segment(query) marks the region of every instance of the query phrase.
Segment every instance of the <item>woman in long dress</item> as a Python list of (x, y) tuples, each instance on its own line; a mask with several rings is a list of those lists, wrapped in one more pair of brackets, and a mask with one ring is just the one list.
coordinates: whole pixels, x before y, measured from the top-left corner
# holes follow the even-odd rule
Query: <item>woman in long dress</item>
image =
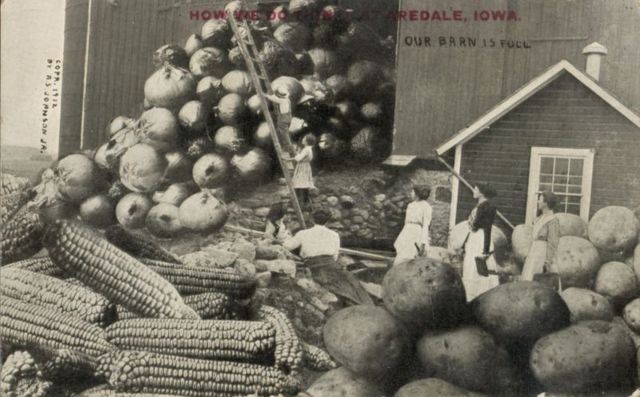
[(486, 260), (487, 267), (495, 273), (496, 267), (496, 263), (493, 255), (490, 255), (493, 249), (493, 245), (491, 237), (491, 231), (496, 213), (496, 209), (490, 200), (496, 196), (496, 192), (494, 188), (488, 185), (479, 185), (474, 188), (473, 196), (479, 204), (472, 210), (468, 219), (469, 232), (464, 246), (465, 254), (463, 262), (463, 273), (462, 277), (468, 302), (486, 291), (499, 285), (499, 277), (496, 273), (485, 276), (478, 273), (477, 269), (476, 258), (480, 257)]
[(529, 281), (533, 280), (535, 275), (549, 271), (555, 257), (560, 237), (560, 224), (554, 212), (559, 200), (557, 196), (551, 192), (545, 191), (538, 194), (537, 206), (539, 215), (535, 221), (532, 233), (533, 242), (527, 256), (520, 279)]
[(428, 247), (430, 242), (429, 229), (432, 218), (432, 208), (428, 202), (431, 190), (429, 186), (425, 185), (418, 185), (413, 188), (412, 194), (414, 201), (409, 204), (406, 211), (404, 227), (394, 243), (394, 247), (397, 253), (393, 265), (413, 259), (417, 256), (424, 256)]
[(302, 147), (293, 159), (296, 163), (292, 180), (292, 184), (300, 201), (303, 206), (310, 206), (309, 192), (311, 189), (315, 189), (312, 173), (311, 162), (314, 156), (313, 151), (313, 147), (316, 143), (316, 138), (311, 134), (307, 134), (302, 139)]

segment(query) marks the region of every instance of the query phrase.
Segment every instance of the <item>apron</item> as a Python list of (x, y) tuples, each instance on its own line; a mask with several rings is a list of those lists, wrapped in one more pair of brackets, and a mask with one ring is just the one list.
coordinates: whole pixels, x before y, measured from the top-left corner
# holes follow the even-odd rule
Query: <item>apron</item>
[(532, 281), (535, 274), (540, 274), (544, 272), (544, 264), (546, 259), (547, 249), (547, 241), (538, 239), (540, 231), (544, 228), (545, 225), (553, 219), (553, 216), (545, 220), (540, 220), (534, 224), (532, 235), (534, 239), (527, 255), (520, 279), (524, 281)]
[(320, 256), (308, 257), (303, 259), (304, 263), (309, 269), (312, 275), (313, 280), (340, 298), (344, 299), (353, 304), (360, 304), (373, 305), (374, 302), (355, 276), (341, 268), (331, 255), (321, 255)]
[[(499, 285), (499, 275), (490, 275), (486, 277), (478, 274), (476, 262), (475, 258), (482, 255), (484, 247), (484, 230), (480, 229), (475, 232), (470, 231), (465, 244), (465, 255), (463, 265), (463, 274), (462, 279), (465, 289), (468, 302), (483, 293)], [(489, 270), (496, 270), (496, 262), (493, 254), (487, 260), (487, 266)], [(490, 251), (493, 251), (493, 242), (490, 246)]]

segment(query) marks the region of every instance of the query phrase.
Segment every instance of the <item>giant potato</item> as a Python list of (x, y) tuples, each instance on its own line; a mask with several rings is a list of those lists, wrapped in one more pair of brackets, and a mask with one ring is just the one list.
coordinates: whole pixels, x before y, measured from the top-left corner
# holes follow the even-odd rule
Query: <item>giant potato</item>
[(463, 318), (466, 307), (466, 297), (464, 287), (460, 276), (453, 267), (445, 263), (429, 258), (420, 257), (413, 260), (396, 265), (389, 270), (385, 276), (382, 284), (383, 290), (383, 300), (386, 307), (395, 317), (410, 325), (413, 329), (420, 330), (425, 327), (436, 328), (456, 324)]
[(384, 395), (381, 389), (377, 384), (370, 380), (365, 379), (358, 376), (344, 367), (340, 367), (329, 371), (324, 374), (315, 381), (306, 392), (312, 397), (376, 397)]
[(624, 305), (639, 295), (638, 281), (633, 270), (623, 262), (608, 262), (602, 266), (598, 272), (595, 283), (595, 291), (610, 299), (614, 305), (620, 306)]
[(521, 264), (524, 264), (525, 261), (533, 242), (532, 231), (532, 227), (528, 225), (521, 224), (516, 226), (513, 230), (511, 239), (512, 243), (512, 248), (515, 259)]
[(498, 345), (490, 334), (475, 325), (455, 329), (426, 334), (417, 342), (417, 353), (427, 375), (439, 378), (470, 390), (485, 392), (501, 392), (518, 389), (520, 383), (518, 375), (512, 362), (505, 348)]
[(556, 291), (538, 282), (524, 281), (503, 284), (484, 293), (471, 302), (473, 313), (479, 324), (499, 341), (510, 344), (515, 342), (525, 344), (532, 343), (540, 337), (569, 325), (570, 321), (570, 311), (566, 304)]
[(633, 341), (636, 348), (636, 349), (640, 349), (640, 334), (639, 334), (632, 330), (622, 317), (617, 317), (616, 315), (611, 322), (617, 325), (626, 332), (626, 333)]
[(561, 295), (570, 310), (570, 318), (572, 323), (576, 323), (587, 320), (598, 320), (611, 321), (614, 316), (614, 309), (610, 302), (603, 296), (593, 291), (585, 289), (571, 287), (562, 291)]
[(559, 213), (554, 216), (558, 219), (560, 227), (560, 236), (572, 236), (584, 238), (587, 238), (588, 234), (588, 226), (587, 222), (577, 215), (568, 213)]
[(633, 248), (638, 242), (638, 234), (640, 230), (640, 222), (635, 216), (632, 210), (619, 206), (610, 206), (599, 209), (593, 216), (589, 222), (588, 229), (588, 236), (590, 241), (599, 249), (611, 252), (616, 252), (625, 251)]
[(623, 310), (623, 317), (627, 325), (635, 332), (640, 333), (640, 298), (637, 298), (626, 305)]
[(613, 323), (595, 320), (582, 322), (546, 336), (537, 341), (532, 350), (530, 358), (530, 365), (536, 379), (548, 390), (554, 392), (586, 392), (596, 390), (605, 390), (631, 383), (636, 366), (636, 350), (633, 342), (621, 327)]
[(569, 287), (590, 288), (601, 264), (598, 251), (591, 242), (585, 239), (573, 236), (565, 236), (560, 238), (555, 260), (552, 264), (552, 271), (559, 273), (561, 278), (563, 287)]
[(328, 319), (323, 329), (323, 338), (327, 350), (336, 361), (358, 375), (376, 379), (391, 373), (399, 364), (408, 346), (408, 335), (402, 324), (383, 308), (369, 305), (359, 305), (339, 310)]
[(462, 388), (438, 378), (427, 378), (414, 381), (407, 384), (402, 387), (395, 393), (394, 397), (442, 396), (451, 397), (482, 397), (487, 395), (474, 392)]

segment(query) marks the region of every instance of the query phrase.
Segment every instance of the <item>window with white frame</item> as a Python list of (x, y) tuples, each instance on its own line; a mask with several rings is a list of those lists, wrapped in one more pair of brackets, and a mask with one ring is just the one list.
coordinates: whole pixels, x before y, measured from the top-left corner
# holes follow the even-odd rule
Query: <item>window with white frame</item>
[(570, 213), (575, 214), (588, 221), (591, 190), (594, 151), (589, 149), (552, 148), (545, 147), (532, 147), (531, 153), (529, 183), (526, 219), (528, 224), (535, 220), (537, 209), (537, 196), (540, 191), (551, 191), (561, 199), (556, 212)]

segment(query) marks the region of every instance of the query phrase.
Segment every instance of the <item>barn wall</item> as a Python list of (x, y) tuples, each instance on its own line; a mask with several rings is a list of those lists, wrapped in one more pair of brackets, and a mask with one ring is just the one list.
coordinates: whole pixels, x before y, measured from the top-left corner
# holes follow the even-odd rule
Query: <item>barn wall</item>
[[(571, 148), (595, 148), (590, 215), (601, 208), (610, 205), (618, 205), (634, 208), (640, 204), (640, 130), (570, 75), (566, 74), (517, 107), (485, 131), (463, 145), (461, 172), (463, 176), (473, 183), (490, 183), (499, 191), (495, 203), (499, 210), (515, 225), (525, 221), (528, 187), (531, 146)], [(461, 189), (458, 201), (457, 221), (465, 220), (475, 204), (470, 192)]]
[[(441, 0), (401, 0), (400, 9), (461, 10), (470, 16), (476, 9), (514, 9), (522, 19), (516, 22), (400, 22), (398, 41), (398, 86), (396, 100), (394, 154), (433, 155), (433, 149), (547, 68), (565, 58), (583, 71), (585, 60), (581, 50), (591, 42), (598, 41), (609, 49), (609, 55), (604, 58), (601, 84), (634, 110), (640, 113), (640, 74), (636, 72), (640, 62), (637, 38), (640, 34), (640, 3), (634, 0), (620, 0), (613, 2), (605, 0), (559, 0), (555, 1), (533, 0), (485, 0), (476, 2)], [(528, 50), (433, 47), (429, 48), (411, 47), (404, 44), (405, 38), (430, 36), (432, 40), (438, 36), (507, 38), (517, 40), (527, 40), (532, 48)]]

